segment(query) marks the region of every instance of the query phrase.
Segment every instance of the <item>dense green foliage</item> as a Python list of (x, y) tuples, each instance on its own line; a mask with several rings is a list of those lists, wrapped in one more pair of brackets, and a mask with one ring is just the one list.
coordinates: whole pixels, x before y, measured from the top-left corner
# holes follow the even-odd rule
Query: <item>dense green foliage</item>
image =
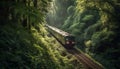
[[(1, 13), (0, 20), (0, 69), (72, 69), (76, 68), (77, 69), (81, 68), (82, 69), (82, 65), (71, 55), (69, 54), (58, 44), (54, 38), (47, 36), (49, 35), (43, 25), (44, 25), (45, 21), (45, 14), (47, 13), (49, 4), (50, 4), (51, 0), (10, 0), (1, 0), (0, 3), (0, 15)], [(63, 50), (58, 51), (57, 49), (59, 49), (56, 47), (60, 47), (62, 48), (58, 48)]]
[[(120, 50), (120, 23), (119, 25), (120, 19), (120, 13), (119, 15), (120, 9), (120, 4), (119, 0), (74, 0), (74, 2), (72, 3), (68, 3), (71, 1), (63, 0), (60, 2), (65, 1), (63, 2), (67, 1), (67, 5), (69, 6), (65, 6), (66, 4), (62, 5), (64, 4), (58, 3), (60, 4), (62, 8), (67, 9), (65, 10), (61, 10), (61, 9), (57, 12), (65, 12), (65, 15), (67, 11), (67, 15), (68, 16), (60, 14), (62, 15), (58, 18), (62, 18), (61, 17), (64, 19), (54, 23), (57, 25), (58, 22), (63, 22), (61, 21), (65, 20), (63, 26), (62, 24), (62, 29), (66, 31), (75, 35), (76, 36), (77, 46), (79, 48), (93, 57), (98, 61), (104, 65), (107, 69), (118, 69), (120, 68), (119, 64), (120, 60), (119, 58), (120, 58), (119, 54)], [(59, 8), (59, 5), (58, 6)]]
[(52, 2), (51, 7), (49, 14), (48, 12), (47, 20), (49, 24), (54, 26), (59, 27), (64, 23), (64, 21), (67, 17), (68, 16), (67, 9), (71, 4), (74, 4), (74, 0), (53, 0), (53, 4)]

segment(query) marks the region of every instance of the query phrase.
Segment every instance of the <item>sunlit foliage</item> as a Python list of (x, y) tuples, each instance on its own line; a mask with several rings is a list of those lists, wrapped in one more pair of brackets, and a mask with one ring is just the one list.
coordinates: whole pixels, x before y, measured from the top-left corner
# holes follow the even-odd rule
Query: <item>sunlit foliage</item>
[[(53, 0), (53, 2), (51, 8), (53, 9), (49, 10), (53, 12), (51, 13), (50, 11), (47, 16), (49, 16), (47, 18), (47, 22), (51, 25), (58, 27), (63, 26), (61, 25), (65, 22), (64, 21), (67, 17), (68, 16), (67, 9), (71, 4), (74, 4), (74, 0)], [(64, 8), (63, 9), (63, 7), (64, 7)]]
[[(45, 22), (45, 16), (48, 11), (50, 3), (53, 0), (1, 0), (0, 3), (0, 43), (0, 69), (74, 69), (74, 66), (76, 66), (76, 69), (82, 68), (82, 65), (71, 55), (70, 54), (68, 55), (64, 49), (60, 48), (63, 51), (58, 51), (57, 49), (60, 45), (54, 38), (50, 37), (44, 26)], [(65, 55), (63, 53), (64, 51)], [(77, 64), (77, 65), (75, 64), (76, 62)]]
[[(90, 55), (103, 64), (106, 68), (111, 69), (116, 69), (120, 68), (118, 62), (120, 61), (119, 58), (120, 45), (119, 46), (120, 39), (118, 38), (120, 38), (119, 34), (120, 30), (120, 24), (119, 26), (120, 19), (119, 21), (120, 16), (119, 11), (120, 13), (120, 4), (119, 0), (75, 0), (76, 2), (75, 8), (71, 8), (73, 7), (69, 6), (67, 12), (70, 13), (67, 18), (64, 22), (63, 26), (62, 27), (64, 30), (75, 35), (76, 37), (77, 44), (78, 48), (82, 49), (82, 50)], [(71, 11), (73, 11), (72, 12), (68, 12)], [(76, 10), (74, 11), (71, 10)]]

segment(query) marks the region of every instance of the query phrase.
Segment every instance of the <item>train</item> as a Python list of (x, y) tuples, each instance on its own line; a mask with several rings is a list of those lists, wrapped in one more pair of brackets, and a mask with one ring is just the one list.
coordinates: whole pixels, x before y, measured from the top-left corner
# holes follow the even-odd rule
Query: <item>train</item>
[(63, 46), (66, 48), (70, 48), (70, 49), (74, 47), (75, 45), (75, 37), (73, 35), (59, 29), (55, 27), (51, 26), (47, 24), (44, 26), (46, 26), (49, 33), (56, 38), (56, 39), (61, 45), (62, 43), (62, 47)]

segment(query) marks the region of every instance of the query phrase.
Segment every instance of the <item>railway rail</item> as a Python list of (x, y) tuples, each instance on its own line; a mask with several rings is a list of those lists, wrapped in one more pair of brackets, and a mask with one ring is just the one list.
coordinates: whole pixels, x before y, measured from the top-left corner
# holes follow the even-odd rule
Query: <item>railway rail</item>
[(75, 56), (83, 65), (86, 69), (104, 69), (104, 67), (98, 64), (89, 58), (83, 53), (74, 48), (73, 49), (69, 50), (71, 49), (67, 50), (70, 54), (71, 54)]

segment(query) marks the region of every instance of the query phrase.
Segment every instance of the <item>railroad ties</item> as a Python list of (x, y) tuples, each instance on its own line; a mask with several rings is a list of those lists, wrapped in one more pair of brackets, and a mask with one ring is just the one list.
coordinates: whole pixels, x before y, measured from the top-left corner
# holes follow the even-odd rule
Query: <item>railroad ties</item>
[(68, 52), (73, 55), (82, 63), (85, 68), (86, 69), (104, 69), (104, 67), (103, 66), (98, 64), (88, 57), (83, 53), (74, 48), (70, 50), (67, 49)]

